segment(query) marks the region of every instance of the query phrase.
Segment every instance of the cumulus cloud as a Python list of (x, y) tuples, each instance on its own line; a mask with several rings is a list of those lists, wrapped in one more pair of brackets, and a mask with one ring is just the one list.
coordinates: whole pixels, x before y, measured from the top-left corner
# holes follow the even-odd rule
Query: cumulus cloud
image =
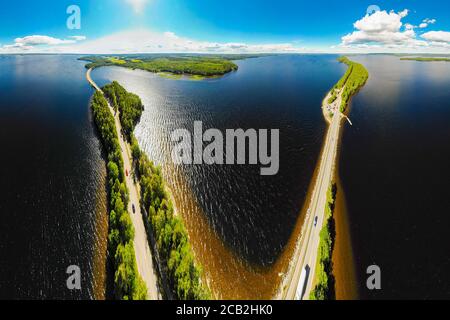
[(437, 20), (435, 19), (431, 19), (427, 18), (423, 20), (423, 22), (428, 24), (432, 24), (436, 23)]
[[(409, 12), (407, 9), (399, 12), (389, 11), (378, 11), (372, 14), (367, 14), (362, 18), (354, 23), (355, 31), (346, 35), (341, 38), (341, 48), (356, 49), (383, 49), (387, 51), (414, 51), (427, 49), (437, 47), (435, 42), (445, 42), (444, 39), (447, 39), (448, 33), (443, 33), (429, 32), (422, 35), (422, 39), (419, 39), (414, 29), (419, 28), (423, 29), (436, 22), (436, 19), (424, 19), (420, 25), (416, 26), (410, 23), (404, 23), (403, 20), (408, 16)], [(442, 48), (446, 46), (439, 45)]]
[(424, 33), (421, 37), (429, 41), (437, 42), (441, 42), (446, 43), (444, 42), (450, 43), (450, 32), (440, 31), (429, 31), (431, 32)]
[(429, 19), (427, 18), (426, 20), (425, 18), (419, 26), (419, 28), (423, 28), (422, 29), (426, 28), (431, 24), (432, 24), (436, 23), (436, 19)]
[(136, 14), (142, 14), (148, 2), (148, 0), (126, 0), (127, 3), (131, 5), (133, 9)]
[[(237, 42), (217, 42), (199, 41), (180, 36), (170, 31), (161, 33), (152, 31), (147, 29), (136, 29), (117, 33), (100, 38), (81, 42), (76, 42), (73, 37), (62, 45), (56, 45), (44, 48), (45, 50), (34, 47), (34, 52), (76, 53), (84, 54), (131, 53), (274, 53), (305, 52), (305, 49), (298, 47), (291, 43), (252, 44)], [(76, 40), (82, 40), (81, 37)]]
[(408, 9), (404, 9), (404, 10), (398, 13), (398, 15), (402, 18), (406, 17), (409, 13), (409, 10)]
[(75, 40), (64, 40), (48, 36), (40, 35), (30, 35), (32, 36), (28, 36), (21, 38), (17, 38), (14, 40), (15, 44), (24, 45), (32, 45), (30, 46), (39, 45), (54, 45), (67, 44), (74, 43), (77, 41)]
[(397, 13), (392, 11), (388, 13), (387, 11), (380, 11), (376, 12), (371, 15), (367, 14), (366, 16), (354, 23), (355, 31), (342, 37), (342, 45), (346, 46), (362, 44), (380, 44), (390, 46), (423, 46), (427, 44), (423, 41), (417, 40), (413, 25), (409, 24), (405, 25), (405, 31), (400, 30), (403, 25), (401, 20), (408, 15), (408, 10), (404, 10)]
[(354, 27), (359, 30), (366, 33), (392, 32), (398, 31), (402, 25), (401, 18), (404, 16), (393, 12), (388, 13), (385, 11), (378, 11), (371, 15), (367, 15), (354, 23)]
[[(20, 38), (16, 38), (13, 44), (7, 44), (1, 47), (0, 48), (0, 52), (15, 53), (19, 53), (24, 51), (28, 52), (34, 50), (40, 51), (36, 48), (49, 48), (57, 46), (75, 44), (79, 41), (85, 40), (87, 38), (84, 36), (72, 36), (67, 39), (61, 39), (49, 36), (43, 35), (31, 35)], [(45, 49), (41, 51), (46, 51)]]

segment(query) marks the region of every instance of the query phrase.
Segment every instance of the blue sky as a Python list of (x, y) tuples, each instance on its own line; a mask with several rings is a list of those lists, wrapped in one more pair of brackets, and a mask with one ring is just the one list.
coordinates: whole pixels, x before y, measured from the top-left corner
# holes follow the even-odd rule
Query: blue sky
[[(100, 46), (107, 53), (124, 40), (132, 39), (140, 43), (149, 42), (147, 46), (127, 42), (128, 47), (119, 44), (120, 51), (228, 51), (321, 51), (325, 52), (334, 51), (432, 51), (446, 52), (450, 50), (450, 3), (446, 1), (427, 0), (369, 0), (325, 1), (279, 0), (275, 1), (259, 0), (97, 0), (42, 0), (38, 1), (9, 1), (0, 3), (0, 52), (23, 51), (33, 52), (48, 51), (64, 52), (73, 51), (91, 51)], [(78, 5), (81, 10), (81, 30), (69, 30), (66, 25), (67, 16), (66, 9), (71, 5)], [(369, 5), (376, 5), (385, 12), (363, 21)], [(359, 20), (359, 30), (353, 24)], [(33, 36), (41, 36), (37, 41)], [(391, 11), (398, 16), (390, 15)]]

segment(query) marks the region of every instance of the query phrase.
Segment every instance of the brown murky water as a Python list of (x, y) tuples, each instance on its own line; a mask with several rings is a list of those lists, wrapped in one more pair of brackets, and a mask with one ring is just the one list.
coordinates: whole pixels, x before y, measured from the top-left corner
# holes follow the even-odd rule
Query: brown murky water
[[(275, 295), (283, 274), (286, 270), (301, 228), (303, 208), (321, 148), (326, 127), (320, 107), (324, 95), (342, 75), (345, 69), (337, 63), (334, 56), (284, 56), (262, 58), (239, 61), (239, 71), (219, 79), (198, 82), (163, 79), (147, 72), (129, 70), (121, 68), (102, 68), (94, 71), (92, 76), (97, 83), (102, 85), (113, 80), (119, 81), (126, 89), (139, 95), (142, 99), (146, 108), (135, 133), (141, 146), (154, 161), (162, 166), (164, 176), (172, 192), (177, 212), (183, 216), (197, 259), (203, 268), (206, 279), (216, 298), (231, 299), (270, 299)], [(277, 176), (265, 178), (260, 176), (259, 168), (248, 166), (174, 166), (171, 157), (172, 143), (169, 138), (172, 130), (180, 128), (192, 129), (193, 121), (203, 121), (204, 128), (280, 128), (280, 170)]]

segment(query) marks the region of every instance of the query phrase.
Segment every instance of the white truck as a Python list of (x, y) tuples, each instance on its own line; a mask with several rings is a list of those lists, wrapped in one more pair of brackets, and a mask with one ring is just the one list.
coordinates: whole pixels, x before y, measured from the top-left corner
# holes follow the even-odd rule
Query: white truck
[(309, 275), (310, 269), (310, 268), (307, 264), (303, 269), (300, 275), (299, 284), (298, 282), (295, 298), (297, 300), (302, 300), (305, 293)]

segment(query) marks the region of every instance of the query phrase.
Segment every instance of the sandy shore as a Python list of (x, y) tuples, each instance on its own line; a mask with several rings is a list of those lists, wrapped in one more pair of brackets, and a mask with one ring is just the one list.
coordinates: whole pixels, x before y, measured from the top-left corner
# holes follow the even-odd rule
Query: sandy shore
[[(333, 214), (335, 225), (335, 240), (332, 257), (333, 265), (333, 274), (335, 278), (335, 296), (336, 300), (353, 300), (358, 299), (358, 295), (356, 281), (356, 275), (353, 252), (346, 204), (345, 193), (339, 175), (339, 170), (340, 148), (342, 139), (343, 127), (339, 134), (338, 143), (338, 149), (335, 162), (334, 176), (333, 179), (337, 186), (337, 190), (335, 206)], [(323, 100), (322, 105), (322, 109), (323, 115), (328, 124), (331, 124), (332, 118), (326, 106), (333, 91), (330, 91)], [(333, 104), (338, 109), (341, 103), (340, 94), (339, 97)]]

